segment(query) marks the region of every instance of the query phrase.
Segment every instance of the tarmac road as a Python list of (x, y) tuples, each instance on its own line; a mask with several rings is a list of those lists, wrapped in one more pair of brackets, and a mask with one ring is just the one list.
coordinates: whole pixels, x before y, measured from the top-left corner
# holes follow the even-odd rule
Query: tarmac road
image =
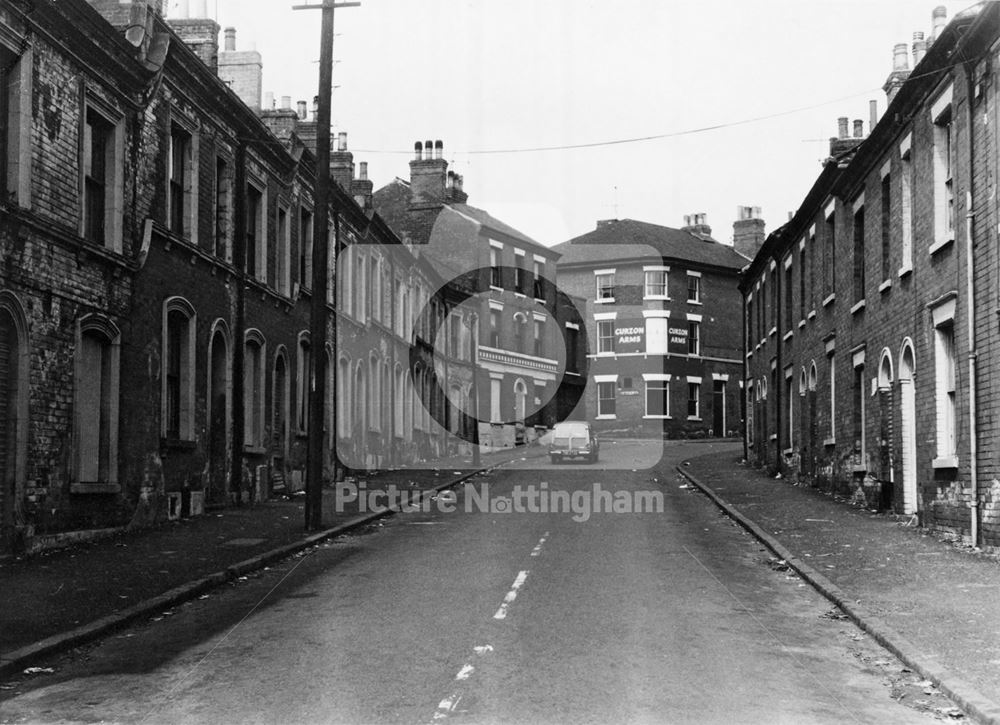
[[(791, 572), (775, 567), (761, 547), (671, 473), (679, 460), (717, 448), (721, 455), (736, 455), (734, 444), (668, 444), (660, 466), (644, 470), (635, 463), (660, 455), (647, 444), (608, 441), (597, 464), (526, 460), (484, 475), (419, 511), (396, 516), (364, 533), (344, 537), (49, 664), (55, 671), (4, 684), (0, 717), (4, 722), (117, 722), (582, 723), (663, 722), (911, 723), (931, 717), (895, 702), (886, 674), (891, 658), (849, 623), (831, 615), (831, 606)], [(597, 502), (620, 512), (594, 512)], [(553, 514), (556, 504), (571, 510)]]

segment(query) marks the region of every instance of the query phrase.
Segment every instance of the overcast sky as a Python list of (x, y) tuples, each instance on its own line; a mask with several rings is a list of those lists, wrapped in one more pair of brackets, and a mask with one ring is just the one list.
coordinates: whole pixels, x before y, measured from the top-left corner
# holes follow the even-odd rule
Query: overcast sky
[[(802, 199), (820, 170), (839, 116), (863, 119), (868, 133), (868, 99), (877, 99), (880, 113), (887, 106), (881, 87), (891, 69), (893, 44), (912, 41), (913, 31), (930, 32), (933, 6), (944, 4), (950, 18), (973, 3), (914, 0), (730, 0), (711, 2), (642, 0), (363, 0), (361, 6), (336, 12), (333, 120), (336, 131), (345, 131), (356, 162), (367, 161), (376, 189), (397, 176), (406, 178), (415, 140), (442, 139), (450, 168), (464, 175), (470, 204), (486, 210), (544, 244), (556, 244), (593, 229), (597, 219), (626, 217), (679, 228), (686, 213), (706, 212), (715, 238), (729, 243), (737, 205), (760, 206), (769, 231), (782, 223)], [(292, 11), (302, 0), (208, 0), (221, 25), (237, 27), (237, 49), (257, 48), (263, 55), (265, 91), (311, 102), (318, 86), (319, 11)], [(594, 147), (557, 150), (530, 149), (604, 143)]]

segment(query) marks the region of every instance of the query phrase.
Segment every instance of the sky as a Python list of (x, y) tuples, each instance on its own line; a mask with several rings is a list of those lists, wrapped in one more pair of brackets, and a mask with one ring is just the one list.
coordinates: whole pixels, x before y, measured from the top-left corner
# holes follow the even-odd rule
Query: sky
[[(545, 245), (557, 244), (592, 230), (599, 219), (628, 218), (674, 227), (683, 226), (685, 214), (704, 213), (716, 239), (730, 243), (738, 206), (758, 206), (770, 232), (798, 207), (820, 170), (840, 116), (864, 120), (864, 133), (869, 132), (869, 100), (877, 100), (880, 115), (887, 106), (882, 86), (892, 68), (893, 44), (912, 42), (914, 30), (930, 34), (932, 8), (945, 5), (949, 19), (974, 3), (894, 0), (361, 0), (361, 5), (335, 11), (333, 131), (346, 131), (355, 162), (366, 161), (376, 189), (398, 177), (408, 179), (414, 141), (442, 139), (449, 168), (463, 175), (469, 201)], [(256, 48), (263, 56), (263, 91), (310, 102), (317, 93), (320, 11), (294, 11), (291, 6), (319, 0), (208, 0), (209, 11), (223, 26), (237, 27), (237, 50)], [(168, 0), (168, 17), (179, 1)]]

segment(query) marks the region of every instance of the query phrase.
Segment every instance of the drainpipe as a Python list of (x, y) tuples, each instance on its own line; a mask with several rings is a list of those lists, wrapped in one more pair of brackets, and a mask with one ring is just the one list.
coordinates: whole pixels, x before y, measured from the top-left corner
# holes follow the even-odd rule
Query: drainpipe
[[(973, 208), (973, 193), (974, 176), (973, 172), (974, 152), (973, 145), (974, 129), (974, 115), (970, 109), (968, 115), (969, 133), (968, 152), (968, 188), (966, 195), (965, 233), (966, 241), (966, 288), (968, 351), (969, 402), (970, 476), (971, 497), (970, 506), (970, 538), (974, 547), (979, 547), (978, 456), (978, 448), (976, 418), (976, 372), (977, 354), (975, 341), (973, 223), (975, 215)], [(965, 68), (967, 84), (967, 99), (970, 104), (974, 93), (974, 83), (971, 63), (966, 63)]]
[(743, 433), (743, 460), (749, 463), (748, 437), (749, 435), (746, 424), (747, 417), (746, 412), (752, 402), (747, 400), (747, 387), (749, 369), (747, 356), (749, 352), (748, 331), (749, 322), (747, 308), (747, 294), (742, 292), (742, 325), (741, 325), (743, 345), (743, 358), (742, 362), (743, 372), (743, 383), (740, 395), (742, 416), (741, 414)]
[[(965, 227), (966, 255), (966, 307), (968, 346), (968, 381), (969, 397), (968, 412), (971, 499), (970, 504), (970, 536), (973, 547), (979, 547), (979, 509), (977, 418), (977, 382), (976, 378), (977, 358), (975, 339), (974, 270), (973, 225), (975, 214), (973, 207), (973, 188), (975, 176), (973, 172), (974, 154), (973, 140), (975, 131), (974, 114), (971, 108), (967, 108), (968, 128), (969, 133)], [(974, 63), (969, 61), (964, 67), (967, 84), (967, 105), (972, 103), (975, 91), (973, 73)]]

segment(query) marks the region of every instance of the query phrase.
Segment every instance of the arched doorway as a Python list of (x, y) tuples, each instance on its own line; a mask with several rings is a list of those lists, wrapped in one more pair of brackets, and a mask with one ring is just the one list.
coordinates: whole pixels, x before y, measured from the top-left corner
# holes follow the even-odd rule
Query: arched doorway
[(904, 341), (900, 354), (899, 368), (900, 412), (901, 463), (902, 479), (902, 513), (907, 514), (916, 513), (918, 509), (916, 453), (917, 449), (915, 391), (915, 365), (912, 341), (908, 338)]
[(879, 509), (888, 509), (892, 507), (892, 500), (894, 493), (894, 433), (893, 416), (894, 410), (892, 385), (894, 378), (891, 352), (886, 347), (881, 354), (877, 381), (878, 387), (880, 432), (879, 437), (879, 479), (882, 484), (882, 493)]

